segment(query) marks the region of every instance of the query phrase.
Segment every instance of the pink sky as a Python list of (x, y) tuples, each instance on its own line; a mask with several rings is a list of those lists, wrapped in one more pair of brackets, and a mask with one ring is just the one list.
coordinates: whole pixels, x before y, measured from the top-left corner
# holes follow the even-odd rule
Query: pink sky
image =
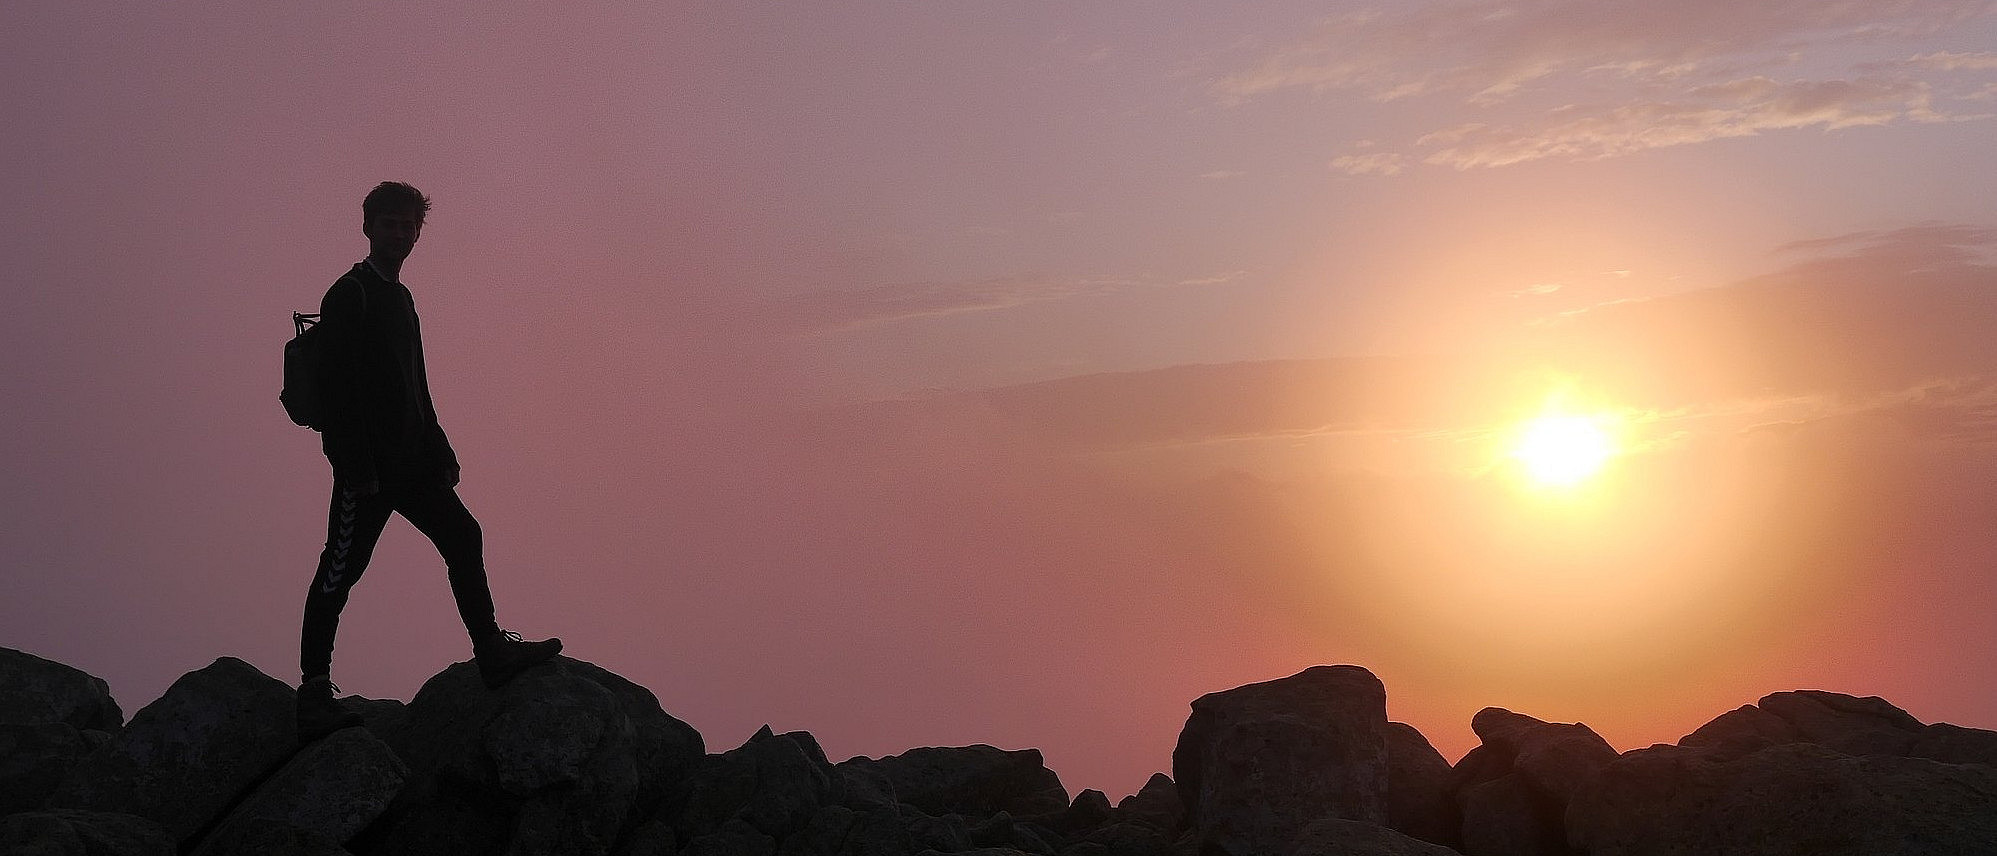
[[(720, 751), (764, 725), (814, 731), (835, 757), (979, 742), (1041, 749), (1068, 786), (1126, 794), (1163, 768), (1192, 697), (1323, 663), (1361, 663), (1383, 677), (1391, 710), (1454, 757), (1474, 744), (1468, 716), (1484, 704), (1594, 726), (1621, 749), (1670, 740), (1769, 691), (1808, 687), (1883, 696), (1925, 719), (1997, 728), (1997, 149), (1997, 3), (1945, 0), (1868, 4), (1489, 0), (1469, 3), (823, 4), (418, 5), (401, 10), (207, 3), (122, 9), (17, 1), (0, 10), (7, 311), (0, 319), (0, 642), (99, 674), (131, 713), (182, 673), (227, 653), (293, 680), (298, 616), (322, 532), (328, 472), (313, 434), (288, 424), (275, 398), (287, 321), (364, 252), (358, 201), (377, 180), (411, 181), (436, 203), (405, 276), (423, 315), (436, 405), (466, 467), (462, 494), (484, 525), (501, 622), (642, 682)], [(334, 676), (350, 692), (401, 699), (466, 650), (435, 552), (397, 522), (345, 616)], [(1538, 495), (1507, 475), (1501, 438), (1557, 393), (1619, 418), (1626, 450), (1581, 498)]]

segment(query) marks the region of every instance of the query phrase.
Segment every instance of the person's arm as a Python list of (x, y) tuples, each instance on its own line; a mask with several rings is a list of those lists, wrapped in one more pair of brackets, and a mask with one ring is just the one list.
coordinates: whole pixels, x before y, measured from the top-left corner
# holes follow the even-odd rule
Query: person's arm
[(320, 324), (325, 326), (327, 361), (324, 388), (328, 393), (329, 413), (323, 431), (325, 451), (342, 486), (367, 494), (379, 489), (378, 475), (365, 426), (367, 399), (363, 385), (363, 350), (367, 342), (364, 329), (365, 297), (362, 284), (352, 276), (344, 276), (333, 285), (322, 300)]

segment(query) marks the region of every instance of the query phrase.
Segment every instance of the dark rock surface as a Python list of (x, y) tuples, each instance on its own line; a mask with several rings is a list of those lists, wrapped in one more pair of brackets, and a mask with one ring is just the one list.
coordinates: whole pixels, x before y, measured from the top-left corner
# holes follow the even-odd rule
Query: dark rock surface
[[(71, 724), (76, 710), (102, 725), (101, 681), (28, 658), (0, 660), (53, 677), (11, 684), (29, 700), (0, 696), (0, 708), (40, 711), (41, 721), (0, 724), (0, 854), (383, 856), (394, 854), (601, 854), (605, 856), (919, 856), (926, 853), (1001, 856), (1593, 856), (1997, 854), (1997, 732), (1919, 721), (1882, 700), (1811, 691), (1778, 693), (1714, 719), (1679, 743), (1619, 754), (1585, 725), (1552, 723), (1490, 707), (1471, 721), (1481, 743), (1451, 768), (1415, 728), (1385, 721), (1385, 688), (1359, 667), (1323, 667), (1198, 698), (1173, 754), (1173, 778), (1160, 773), (1119, 803), (1095, 789), (1069, 796), (1037, 750), (939, 746), (833, 764), (810, 733), (761, 730), (736, 749), (708, 756), (699, 733), (663, 711), (650, 692), (586, 662), (560, 657), (491, 692), (468, 663), (445, 667), (409, 702), (343, 698), (367, 723), (299, 747), (292, 732), (292, 690), (229, 657), (187, 675), (114, 734)], [(82, 703), (47, 704), (67, 692)]]
[(271, 845), (256, 842), (278, 840), (322, 842), (337, 845), (349, 840), (379, 817), (387, 808), (407, 777), (407, 768), (388, 746), (365, 728), (349, 728), (334, 733), (302, 749), (231, 812), (194, 852), (198, 856), (225, 856), (236, 853), (265, 852)]
[(46, 803), (50, 807), (136, 814), (160, 823), (183, 844), (218, 818), (255, 783), (283, 763), (296, 748), (293, 689), (237, 659), (224, 657), (175, 681), (161, 698), (141, 709), (115, 738), (76, 763)]
[(387, 740), (410, 769), (410, 779), (377, 830), (385, 852), (440, 852), (424, 848), (489, 846), (495, 828), (508, 853), (605, 854), (626, 833), (681, 793), (704, 749), (699, 733), (663, 712), (650, 692), (587, 662), (561, 657), (521, 674), (497, 692), (485, 688), (473, 663), (454, 664), (428, 681), (404, 711), (407, 720)]
[(1389, 722), (1388, 735), (1388, 826), (1406, 835), (1429, 842), (1453, 847), (1459, 843), (1460, 813), (1453, 798), (1451, 765), (1416, 728), (1403, 723)]
[(1281, 851), (1310, 822), (1328, 817), (1378, 824), (1388, 823), (1388, 735), (1384, 687), (1373, 674), (1357, 666), (1319, 666), (1290, 677), (1205, 695), (1196, 700), (1173, 754), (1173, 776), (1204, 849), (1217, 853), (1244, 856)]
[(160, 824), (134, 815), (62, 809), (11, 814), (0, 818), (0, 852), (14, 856), (176, 856), (175, 838)]
[(1609, 766), (1595, 789), (1576, 797), (1566, 821), (1574, 844), (1593, 856), (1641, 856), (1706, 853), (1831, 856), (1876, 856), (1997, 853), (1997, 767), (1885, 755), (1850, 756), (1812, 743), (1775, 745), (1738, 758), (1714, 760), (1698, 749), (1664, 746), (1630, 752)]
[(70, 666), (12, 649), (0, 648), (0, 725), (31, 725), (63, 723), (79, 731), (117, 731), (123, 723), (123, 712), (110, 695), (106, 682)]
[(1312, 823), (1303, 830), (1291, 844), (1286, 856), (1456, 856), (1456, 851), (1443, 846), (1413, 838), (1391, 829), (1368, 823), (1338, 819), (1324, 819)]
[(1024, 816), (1058, 813), (1069, 805), (1069, 798), (1055, 773), (1045, 767), (1038, 749), (1004, 750), (983, 744), (966, 747), (924, 747), (879, 759), (855, 758), (836, 765), (851, 793), (863, 794), (877, 804), (903, 803), (932, 815), (955, 814), (981, 817), (1002, 811)]

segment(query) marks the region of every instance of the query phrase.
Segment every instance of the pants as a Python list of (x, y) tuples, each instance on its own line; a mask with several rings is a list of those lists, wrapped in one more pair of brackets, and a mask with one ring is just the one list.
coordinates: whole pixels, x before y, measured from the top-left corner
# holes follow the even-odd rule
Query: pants
[(401, 515), (433, 542), (444, 560), (459, 615), (475, 641), (499, 631), (483, 564), (481, 528), (452, 488), (441, 486), (408, 487), (384, 484), (380, 492), (362, 497), (335, 482), (329, 514), (328, 539), (306, 598), (301, 639), (301, 668), (304, 678), (328, 674), (339, 617), (352, 588), (364, 572), (392, 511)]

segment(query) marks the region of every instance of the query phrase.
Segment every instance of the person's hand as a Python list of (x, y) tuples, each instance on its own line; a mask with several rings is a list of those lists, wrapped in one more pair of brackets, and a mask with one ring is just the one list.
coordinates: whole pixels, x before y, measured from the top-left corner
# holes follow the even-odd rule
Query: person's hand
[(370, 479), (349, 484), (343, 486), (343, 490), (356, 497), (372, 496), (380, 492), (379, 480)]

